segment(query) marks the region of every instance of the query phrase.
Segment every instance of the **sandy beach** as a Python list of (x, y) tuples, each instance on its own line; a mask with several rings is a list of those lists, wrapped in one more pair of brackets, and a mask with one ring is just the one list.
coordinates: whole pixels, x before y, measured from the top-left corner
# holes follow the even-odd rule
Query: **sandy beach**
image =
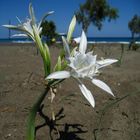
[[(76, 82), (72, 79), (65, 80), (63, 84), (61, 84), (57, 92), (53, 105), (55, 112), (57, 121), (56, 122), (60, 137), (53, 129), (52, 132), (52, 136), (54, 140), (140, 140), (140, 49), (136, 51), (128, 51), (127, 44), (124, 47), (124, 52), (121, 65), (117, 64), (107, 67), (101, 71), (101, 75), (97, 77), (107, 83), (111, 88), (115, 96), (114, 98), (89, 82), (91, 81), (84, 81), (89, 89), (91, 90), (95, 98), (96, 103), (96, 107), (92, 108), (84, 98), (79, 89)], [(44, 90), (43, 64), (40, 55), (36, 55), (36, 49), (33, 44), (18, 44), (4, 43), (0, 45), (0, 140), (25, 140), (26, 132), (26, 123), (30, 108), (38, 97)], [(101, 44), (96, 44), (94, 48), (94, 53), (98, 55), (98, 59), (102, 58), (114, 58), (119, 59), (121, 55), (121, 44)], [(51, 140), (49, 134), (49, 128), (47, 124), (42, 127), (38, 127), (45, 122), (43, 118), (38, 113), (36, 120), (36, 126), (38, 126), (36, 136), (36, 140)], [(45, 98), (43, 111), (45, 115), (51, 117), (50, 94)], [(55, 63), (61, 49), (53, 46), (52, 46), (50, 48), (53, 65)], [(89, 50), (93, 49), (93, 45), (90, 43)], [(45, 119), (49, 122), (48, 117)]]

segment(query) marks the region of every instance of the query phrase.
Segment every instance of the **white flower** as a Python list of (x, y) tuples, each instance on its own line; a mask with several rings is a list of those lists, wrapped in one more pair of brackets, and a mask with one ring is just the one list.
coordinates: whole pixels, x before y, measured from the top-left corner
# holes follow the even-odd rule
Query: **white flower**
[[(40, 34), (42, 30), (42, 28), (36, 25), (32, 25), (32, 20), (28, 18), (27, 17), (26, 22), (21, 23), (20, 21), (20, 24), (16, 26), (14, 25), (3, 25), (4, 27), (16, 30), (24, 32), (26, 34), (20, 34), (20, 36), (22, 35), (23, 36), (27, 36), (28, 35), (29, 36), (34, 40), (33, 26), (37, 26), (37, 30), (38, 34)], [(13, 36), (19, 36), (17, 33), (16, 35)]]
[(4, 27), (20, 31), (26, 33), (24, 34), (19, 34), (19, 35), (17, 34), (13, 36), (27, 36), (27, 35), (33, 39), (35, 42), (34, 29), (36, 33), (36, 34), (40, 35), (42, 30), (42, 29), (41, 25), (45, 18), (49, 15), (55, 12), (53, 11), (51, 11), (47, 13), (42, 17), (41, 21), (37, 24), (35, 18), (34, 11), (32, 6), (30, 3), (29, 8), (30, 18), (27, 18), (26, 21), (22, 23), (20, 19), (17, 17), (17, 18), (19, 22), (19, 24), (17, 26), (13, 25), (3, 25)]
[(77, 52), (76, 49), (73, 53), (73, 55), (70, 54), (69, 46), (68, 46), (67, 42), (63, 36), (62, 38), (66, 53), (66, 57), (69, 63), (68, 66), (72, 69), (69, 71), (61, 71), (55, 72), (49, 75), (46, 79), (63, 79), (67, 78), (72, 77), (76, 79), (79, 85), (79, 87), (82, 93), (87, 100), (88, 100), (92, 107), (96, 106), (95, 105), (95, 101), (91, 93), (81, 81), (80, 78), (86, 78), (90, 79), (92, 83), (99, 87), (108, 93), (114, 96), (109, 86), (102, 81), (95, 78), (98, 75), (100, 67), (101, 68), (107, 66), (113, 63), (117, 62), (117, 60), (115, 59), (108, 59), (97, 61), (96, 58), (97, 57), (96, 55), (92, 55), (92, 52), (90, 52), (86, 53), (87, 45), (87, 39), (85, 34), (83, 30), (82, 35), (80, 41), (79, 49)]
[(42, 30), (42, 29), (41, 25), (45, 18), (49, 15), (53, 13), (53, 11), (49, 12), (44, 15), (39, 23), (40, 24), (36, 23), (36, 21), (33, 8), (31, 3), (29, 6), (29, 8), (30, 18), (27, 18), (26, 22), (22, 23), (18, 17), (17, 18), (19, 22), (19, 25), (15, 26), (16, 25), (2, 25), (4, 26), (11, 29), (16, 30), (23, 32), (24, 33), (17, 35), (13, 35), (16, 36), (28, 36), (32, 38), (32, 39), (36, 44), (39, 49), (41, 55), (43, 60), (44, 68), (45, 72), (45, 76), (47, 76), (49, 73), (50, 75), (51, 67), (50, 54), (49, 49), (46, 43), (42, 42), (42, 40), (40, 34)]

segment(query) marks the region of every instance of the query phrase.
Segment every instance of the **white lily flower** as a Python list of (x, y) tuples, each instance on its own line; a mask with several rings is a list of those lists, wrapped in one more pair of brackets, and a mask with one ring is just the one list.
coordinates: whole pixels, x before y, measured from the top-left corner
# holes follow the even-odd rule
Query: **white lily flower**
[(49, 49), (46, 43), (42, 42), (40, 34), (41, 34), (42, 29), (41, 25), (43, 21), (44, 21), (46, 17), (53, 13), (53, 11), (49, 12), (43, 16), (40, 22), (38, 23), (36, 23), (36, 19), (34, 14), (34, 10), (33, 9), (32, 4), (30, 4), (29, 7), (30, 18), (28, 18), (27, 17), (26, 22), (21, 22), (21, 20), (17, 17), (18, 22), (19, 20), (19, 24), (17, 26), (13, 25), (2, 25), (5, 27), (15, 30), (23, 32), (21, 35), (21, 33), (18, 35), (17, 34), (13, 36), (28, 36), (36, 43), (36, 44), (39, 49), (41, 55), (43, 60), (45, 73), (46, 77), (49, 73), (50, 75), (51, 67), (50, 54)]
[(15, 26), (16, 25), (3, 25), (4, 27), (20, 31), (25, 33), (25, 34), (20, 34), (21, 35), (26, 36), (24, 35), (26, 34), (30, 37), (35, 41), (34, 38), (35, 38), (34, 36), (34, 32), (33, 28), (36, 28), (36, 32), (39, 36), (41, 34), (42, 30), (42, 29), (41, 25), (43, 21), (44, 21), (46, 17), (54, 13), (54, 11), (51, 11), (47, 13), (42, 17), (41, 21), (37, 24), (35, 18), (34, 11), (31, 3), (29, 6), (29, 8), (30, 18), (27, 18), (25, 22), (22, 23), (20, 19), (17, 17), (18, 22), (19, 20), (19, 25)]
[(114, 96), (109, 86), (102, 81), (95, 78), (99, 72), (99, 69), (103, 67), (107, 66), (118, 61), (119, 60), (113, 59), (109, 59), (101, 60), (97, 61), (96, 58), (97, 56), (92, 54), (92, 52), (90, 52), (86, 53), (87, 45), (87, 39), (85, 34), (83, 30), (82, 35), (80, 40), (79, 49), (80, 50), (73, 52), (75, 53), (71, 56), (69, 48), (66, 40), (64, 37), (62, 38), (66, 53), (66, 57), (67, 57), (69, 63), (68, 66), (72, 69), (69, 71), (58, 71), (53, 73), (49, 75), (46, 79), (62, 79), (69, 78), (70, 76), (76, 79), (77, 79), (79, 86), (80, 89), (85, 98), (88, 100), (92, 107), (96, 106), (95, 105), (95, 101), (94, 98), (91, 93), (81, 81), (79, 78), (86, 78), (90, 79), (93, 84), (99, 87), (108, 93)]
[[(16, 26), (12, 25), (3, 25), (4, 27), (16, 30), (24, 32), (25, 34), (22, 34), (24, 37), (26, 33), (29, 37), (30, 36), (34, 41), (34, 36), (33, 29), (32, 20), (30, 19), (26, 19), (26, 22), (22, 23), (20, 21), (20, 24)], [(39, 27), (36, 25), (34, 26), (37, 26), (37, 31), (39, 35), (41, 33), (42, 29), (43, 28)]]

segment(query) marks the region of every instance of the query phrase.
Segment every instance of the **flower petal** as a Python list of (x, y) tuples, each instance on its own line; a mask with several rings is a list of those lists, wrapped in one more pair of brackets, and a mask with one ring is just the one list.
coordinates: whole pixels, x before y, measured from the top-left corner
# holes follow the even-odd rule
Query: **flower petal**
[(2, 25), (2, 26), (10, 29), (19, 30), (21, 29), (21, 26), (9, 25)]
[(11, 36), (13, 37), (28, 37), (27, 34), (15, 34), (13, 35)]
[(78, 44), (80, 43), (81, 37), (77, 37), (77, 38), (72, 39)]
[(71, 77), (70, 76), (70, 72), (66, 71), (58, 71), (53, 73), (52, 73), (45, 78), (48, 79), (63, 79)]
[(26, 19), (28, 20), (24, 23), (23, 22), (23, 27), (27, 33), (28, 31), (30, 35), (31, 34), (33, 37), (33, 29), (31, 24), (31, 20), (30, 19)]
[(109, 86), (102, 81), (97, 79), (92, 79), (92, 83), (99, 87), (100, 88), (107, 92), (113, 96), (114, 96), (114, 95), (111, 90)]
[(90, 91), (86, 88), (84, 84), (80, 84), (79, 87), (82, 93), (87, 100), (88, 100), (92, 107), (95, 107), (95, 101), (93, 96)]
[(103, 59), (105, 60), (101, 60), (97, 61), (97, 63), (99, 66), (99, 68), (101, 68), (112, 64), (118, 61), (119, 60), (113, 59)]
[(80, 51), (83, 55), (86, 51), (87, 47), (87, 39), (84, 31), (82, 31), (81, 40), (80, 40), (79, 53)]
[(50, 11), (50, 12), (45, 13), (45, 16), (44, 14), (38, 25), (38, 28), (40, 28), (43, 21), (50, 15), (54, 13), (54, 11)]

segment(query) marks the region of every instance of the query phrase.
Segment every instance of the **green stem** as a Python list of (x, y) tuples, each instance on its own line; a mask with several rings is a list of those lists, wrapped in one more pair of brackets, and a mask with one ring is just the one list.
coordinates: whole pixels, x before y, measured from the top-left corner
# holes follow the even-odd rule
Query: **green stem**
[(37, 112), (39, 109), (42, 102), (49, 91), (51, 86), (54, 82), (55, 81), (50, 81), (52, 82), (48, 83), (48, 85), (46, 89), (45, 90), (38, 99), (33, 106), (30, 111), (30, 112), (27, 125), (27, 140), (35, 140), (35, 120)]
[(121, 44), (121, 54), (118, 62), (119, 66), (122, 64), (122, 60), (124, 53), (124, 44)]

